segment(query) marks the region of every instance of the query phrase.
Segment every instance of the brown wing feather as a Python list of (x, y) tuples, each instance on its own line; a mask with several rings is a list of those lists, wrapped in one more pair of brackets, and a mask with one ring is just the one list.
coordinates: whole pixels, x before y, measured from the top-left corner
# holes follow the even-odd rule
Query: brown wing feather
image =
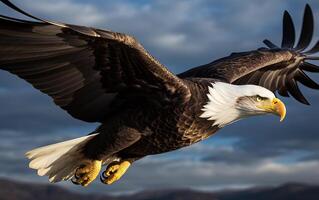
[(146, 99), (149, 94), (157, 95), (156, 101), (166, 100), (185, 102), (189, 97), (189, 92), (187, 86), (149, 54), (145, 50), (133, 37), (124, 34), (78, 26), (51, 22), (36, 18), (44, 22), (32, 22), (1, 16), (0, 21), (0, 68), (15, 74), (29, 82), (36, 88), (52, 97), (55, 103), (70, 113), (73, 117), (90, 122), (103, 121), (105, 115), (110, 109), (115, 110), (114, 106), (110, 107), (111, 103), (117, 100), (117, 96), (121, 93), (136, 91), (140, 95), (144, 95)]
[(300, 52), (303, 50), (310, 44), (313, 34), (313, 15), (310, 6), (306, 5), (301, 35), (297, 45), (294, 49), (295, 39), (295, 30), (291, 17), (286, 10), (284, 14), (284, 21), (282, 48), (280, 49), (279, 47), (268, 40), (263, 41), (270, 49), (264, 48), (254, 51), (233, 54), (229, 56), (199, 67), (186, 71), (178, 76), (182, 78), (191, 77), (200, 77), (220, 79), (220, 80), (235, 84), (253, 84), (260, 85), (269, 89), (274, 92), (276, 91), (283, 96), (289, 96), (289, 94), (302, 103), (309, 104), (308, 102), (299, 89), (297, 82), (299, 82), (308, 87), (315, 89), (319, 89), (318, 85), (305, 74), (304, 71), (313, 72), (319, 72), (319, 67), (313, 64), (307, 62), (307, 60), (316, 60), (319, 58), (308, 55), (319, 52), (318, 43), (310, 50), (306, 52)]

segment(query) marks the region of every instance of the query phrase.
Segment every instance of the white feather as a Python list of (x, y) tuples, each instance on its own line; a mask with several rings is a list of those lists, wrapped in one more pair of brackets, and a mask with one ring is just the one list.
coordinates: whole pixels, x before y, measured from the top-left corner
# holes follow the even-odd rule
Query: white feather
[(236, 101), (238, 97), (260, 95), (271, 99), (276, 96), (269, 90), (260, 86), (254, 85), (234, 85), (226, 83), (220, 82), (215, 82), (217, 83), (212, 83), (212, 87), (208, 87), (209, 94), (207, 94), (208, 100), (207, 104), (204, 105), (202, 109), (203, 113), (199, 116), (210, 120), (214, 121), (213, 126), (216, 125), (222, 127), (236, 121), (242, 117), (240, 111), (236, 107)]
[(73, 177), (74, 174), (77, 167), (83, 162), (84, 158), (81, 152), (82, 147), (91, 139), (99, 133), (90, 135), (74, 139), (58, 143), (42, 147), (32, 150), (26, 153), (26, 157), (30, 159), (29, 167), (37, 170), (39, 176), (45, 176), (43, 175), (49, 176), (49, 182), (58, 182), (62, 180), (67, 180)]

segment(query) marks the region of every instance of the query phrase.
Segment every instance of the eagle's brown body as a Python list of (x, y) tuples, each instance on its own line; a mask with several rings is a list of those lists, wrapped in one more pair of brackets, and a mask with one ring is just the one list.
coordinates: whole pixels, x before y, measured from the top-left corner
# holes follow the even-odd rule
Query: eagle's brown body
[[(181, 148), (203, 140), (216, 132), (219, 128), (218, 123), (212, 126), (213, 122), (201, 117), (203, 107), (208, 101), (208, 87), (215, 82), (223, 82), (240, 85), (251, 84), (258, 85), (284, 96), (291, 96), (305, 104), (309, 103), (299, 90), (297, 82), (314, 89), (319, 89), (319, 85), (309, 78), (304, 72), (319, 72), (319, 68), (306, 61), (319, 59), (310, 55), (319, 52), (319, 42), (309, 51), (304, 51), (310, 43), (313, 35), (313, 16), (310, 6), (306, 6), (301, 35), (295, 46), (295, 30), (290, 16), (286, 11), (284, 17), (284, 33), (281, 48), (267, 40), (263, 42), (270, 48), (262, 48), (258, 50), (234, 54), (205, 65), (194, 68), (176, 76), (147, 52), (138, 41), (129, 35), (87, 27), (54, 22), (37, 18), (21, 10), (6, 0), (0, 0), (4, 3), (19, 12), (41, 22), (26, 21), (5, 16), (0, 16), (0, 68), (17, 75), (30, 83), (36, 88), (52, 97), (55, 103), (75, 118), (88, 122), (98, 122), (102, 125), (96, 130), (88, 142), (81, 146), (81, 158), (100, 161), (91, 166), (100, 166), (102, 161), (107, 164), (116, 159), (132, 162), (147, 155), (161, 153)], [(70, 174), (77, 166), (69, 165), (69, 173), (57, 161), (63, 161), (63, 156), (53, 163), (57, 167), (53, 169), (45, 163), (42, 167), (40, 158), (33, 166), (43, 175), (48, 175), (52, 181), (67, 180), (75, 174)], [(36, 150), (29, 155), (31, 159), (43, 155)], [(67, 159), (72, 160), (71, 165), (77, 159), (65, 154)], [(78, 149), (67, 149), (73, 153), (78, 153)], [(58, 175), (59, 170), (63, 171)]]
[[(145, 99), (140, 99), (137, 104), (125, 110), (124, 115), (120, 115), (118, 118), (110, 117), (110, 122), (113, 123), (113, 120), (118, 121), (119, 129), (124, 126), (129, 128), (124, 131), (126, 136), (125, 137), (134, 135), (141, 138), (136, 143), (116, 153), (116, 155), (122, 158), (127, 159), (131, 158), (134, 159), (140, 158), (152, 154), (156, 154), (174, 150), (193, 144), (207, 138), (218, 130), (218, 126), (212, 126), (210, 122), (205, 119), (199, 117), (202, 107), (207, 101), (207, 96), (206, 96), (208, 87), (211, 83), (211, 80), (184, 80), (190, 89), (192, 97), (185, 103), (168, 103), (165, 105), (157, 105), (156, 102), (150, 102)], [(109, 146), (113, 146), (107, 142), (113, 143), (114, 139), (108, 138), (111, 134), (119, 134), (117, 127), (115, 133), (112, 133), (113, 127), (111, 129), (107, 122), (96, 131), (102, 133), (101, 137), (91, 141), (93, 149), (96, 143), (101, 143), (100, 145), (105, 147)], [(121, 142), (126, 143), (125, 138), (118, 141)], [(101, 156), (106, 154), (101, 152)], [(110, 149), (111, 152), (117, 152)], [(94, 155), (97, 153), (95, 150)]]

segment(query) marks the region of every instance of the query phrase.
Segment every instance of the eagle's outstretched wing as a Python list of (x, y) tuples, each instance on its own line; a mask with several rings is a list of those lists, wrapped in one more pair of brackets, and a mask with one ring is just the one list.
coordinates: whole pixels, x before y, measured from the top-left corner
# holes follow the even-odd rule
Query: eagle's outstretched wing
[(289, 94), (299, 101), (305, 104), (309, 104), (306, 99), (300, 91), (297, 82), (299, 82), (308, 87), (315, 89), (319, 89), (319, 85), (309, 78), (304, 71), (311, 72), (319, 72), (319, 67), (306, 61), (311, 60), (318, 60), (319, 57), (310, 56), (319, 51), (319, 42), (311, 49), (307, 51), (303, 51), (310, 45), (313, 34), (313, 14), (309, 5), (306, 5), (300, 39), (295, 47), (295, 30), (293, 22), (289, 13), (285, 10), (283, 21), (283, 36), (281, 48), (277, 46), (268, 40), (263, 41), (270, 48), (262, 48), (256, 51), (232, 54), (228, 57), (220, 59), (208, 64), (194, 68), (179, 75), (180, 78), (193, 77), (203, 77), (220, 79), (235, 84), (251, 84), (260, 85), (278, 93), (283, 96), (289, 96)]
[(160, 97), (153, 100), (164, 100), (185, 101), (189, 96), (188, 89), (179, 78), (174, 75), (148, 53), (144, 49), (133, 37), (119, 33), (91, 28), (48, 21), (33, 16), (21, 10), (6, 0), (0, 0), (5, 4), (17, 11), (40, 21), (36, 22), (27, 21), (0, 15), (0, 69), (6, 70), (17, 75), (30, 83), (36, 88), (52, 97), (55, 103), (70, 113), (73, 117), (90, 122), (97, 122), (102, 121), (105, 115), (114, 105), (110, 106), (113, 101), (121, 94), (136, 92), (140, 95)]

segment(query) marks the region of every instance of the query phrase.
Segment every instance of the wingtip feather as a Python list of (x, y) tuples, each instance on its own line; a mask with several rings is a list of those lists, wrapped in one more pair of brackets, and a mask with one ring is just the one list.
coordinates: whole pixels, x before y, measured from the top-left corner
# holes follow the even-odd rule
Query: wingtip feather
[(295, 43), (295, 29), (293, 21), (291, 16), (288, 11), (285, 11), (284, 14), (283, 21), (283, 25), (282, 42), (281, 47), (284, 48), (293, 48), (293, 47)]
[(300, 51), (302, 51), (308, 47), (312, 39), (314, 28), (314, 19), (312, 10), (309, 4), (306, 4), (303, 18), (302, 27), (300, 37), (297, 45), (295, 48), (295, 50)]
[(267, 39), (266, 39), (262, 41), (264, 42), (263, 43), (270, 48), (273, 49), (280, 48), (269, 40)]

